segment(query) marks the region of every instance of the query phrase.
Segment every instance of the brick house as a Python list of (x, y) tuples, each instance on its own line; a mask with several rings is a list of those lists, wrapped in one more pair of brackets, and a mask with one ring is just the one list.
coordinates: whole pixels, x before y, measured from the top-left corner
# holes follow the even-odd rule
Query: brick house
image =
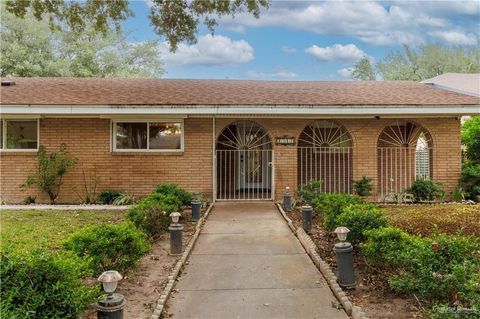
[(480, 114), (480, 98), (407, 81), (349, 82), (284, 82), (217, 80), (44, 78), (16, 78), (14, 83), (1, 83), (1, 200), (8, 203), (19, 203), (28, 195), (36, 195), (39, 202), (47, 202), (47, 198), (34, 189), (23, 191), (19, 187), (29, 171), (35, 169), (35, 158), (39, 145), (44, 145), (50, 152), (65, 143), (70, 154), (79, 160), (75, 170), (67, 174), (58, 202), (78, 202), (84, 176), (97, 175), (99, 189), (120, 189), (137, 196), (145, 195), (161, 182), (174, 182), (191, 191), (199, 191), (217, 200), (260, 199), (279, 199), (288, 185), (294, 191), (298, 185), (312, 179), (322, 180), (322, 191), (353, 193), (352, 183), (363, 176), (372, 177), (375, 191), (372, 200), (385, 200), (394, 192), (401, 192), (417, 178), (431, 178), (442, 183), (449, 194), (458, 183), (461, 168), (460, 133), (460, 116)]

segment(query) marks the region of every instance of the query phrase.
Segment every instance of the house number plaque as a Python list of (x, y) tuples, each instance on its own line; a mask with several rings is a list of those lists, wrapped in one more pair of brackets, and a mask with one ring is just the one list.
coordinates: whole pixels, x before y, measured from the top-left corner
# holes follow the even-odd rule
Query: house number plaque
[(290, 136), (279, 136), (281, 137), (276, 137), (276, 144), (279, 145), (295, 145), (295, 138)]

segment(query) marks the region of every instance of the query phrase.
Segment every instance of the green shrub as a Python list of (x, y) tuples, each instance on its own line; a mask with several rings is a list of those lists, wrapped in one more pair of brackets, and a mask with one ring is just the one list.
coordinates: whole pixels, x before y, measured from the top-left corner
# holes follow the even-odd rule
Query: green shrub
[(135, 265), (138, 260), (149, 251), (149, 246), (144, 233), (137, 229), (130, 223), (122, 223), (120, 224), (104, 224), (85, 228), (71, 235), (64, 244), (65, 249), (70, 250), (80, 257), (89, 259), (96, 275), (106, 270), (114, 269), (121, 272)]
[(405, 259), (410, 257), (409, 255), (415, 251), (417, 246), (421, 244), (421, 239), (410, 235), (398, 228), (394, 227), (383, 227), (378, 229), (366, 230), (363, 234), (367, 241), (361, 245), (362, 252), (369, 262), (377, 266), (392, 267), (401, 267)]
[(49, 252), (42, 250), (36, 250), (23, 256), (13, 251), (3, 251), (0, 257), (1, 262), (0, 273), (1, 282), (0, 299), (0, 312), (2, 318), (62, 318), (77, 318), (95, 299), (99, 291), (98, 287), (88, 287), (83, 284), (81, 278), (90, 275), (87, 262), (72, 254), (66, 253)]
[(123, 193), (113, 200), (112, 205), (130, 205), (134, 203), (135, 201), (134, 197), (131, 195), (124, 193)]
[(190, 205), (192, 200), (192, 194), (179, 187), (178, 185), (174, 184), (161, 184), (159, 185), (158, 185), (154, 192), (157, 193), (165, 195), (172, 195), (178, 198), (180, 201), (182, 205)]
[(360, 242), (364, 240), (363, 231), (369, 230), (387, 226), (388, 222), (383, 213), (377, 206), (369, 203), (360, 203), (358, 204), (352, 204), (344, 208), (342, 213), (335, 219), (336, 227), (343, 226), (349, 228), (350, 232), (348, 236), (349, 241), (356, 243)]
[(474, 116), (464, 122), (462, 128), (461, 136), (462, 142), (465, 146), (465, 154), (467, 159), (472, 162), (480, 164), (480, 116)]
[(311, 180), (306, 183), (299, 186), (297, 191), (298, 195), (304, 203), (308, 205), (312, 205), (314, 201), (319, 195), (321, 191), (321, 186), (322, 182), (318, 180)]
[(442, 187), (440, 183), (430, 180), (418, 179), (413, 182), (411, 187), (406, 190), (407, 193), (412, 193), (417, 201), (429, 201), (445, 197), (445, 192)]
[(373, 186), (372, 182), (372, 178), (371, 178), (364, 176), (360, 180), (354, 181), (354, 185), (355, 193), (360, 196), (370, 196), (372, 193)]
[(142, 230), (151, 237), (156, 237), (168, 229), (170, 222), (169, 214), (173, 212), (180, 211), (181, 207), (181, 203), (178, 198), (173, 195), (166, 195), (154, 192), (142, 200), (136, 205), (127, 211), (127, 218), (134, 223), (135, 226)]
[(47, 155), (45, 147), (41, 145), (39, 148), (37, 156), (37, 169), (29, 173), (25, 182), (21, 186), (22, 190), (35, 185), (49, 196), (51, 204), (54, 204), (59, 194), (63, 181), (63, 176), (68, 172), (73, 169), (77, 162), (77, 159), (68, 157), (65, 144), (61, 144), (60, 149), (51, 153), (52, 154)]
[(471, 237), (455, 236), (442, 234), (424, 238), (407, 234), (399, 229), (390, 227), (367, 231), (364, 233), (367, 239), (366, 243), (362, 245), (362, 251), (369, 261), (377, 265), (382, 265), (393, 269), (393, 275), (388, 278), (389, 287), (398, 292), (414, 294), (419, 297), (440, 302), (453, 302), (459, 299), (463, 304), (468, 305), (478, 302), (479, 298), (478, 291), (479, 266), (480, 258), (477, 253), (480, 248), (480, 239)]
[(462, 185), (465, 191), (465, 197), (469, 199), (476, 200), (476, 196), (480, 196), (480, 164), (467, 163), (462, 166), (461, 181)]
[(457, 185), (452, 193), (452, 200), (455, 202), (462, 202), (465, 198), (465, 193), (462, 188), (463, 187), (458, 186)]
[(121, 191), (117, 190), (108, 189), (106, 190), (101, 191), (98, 197), (98, 202), (101, 204), (110, 205), (119, 197), (123, 194)]
[(337, 193), (332, 193), (330, 194), (324, 193), (317, 196), (315, 200), (313, 201), (313, 205), (316, 211), (322, 215), (324, 225), (327, 229), (331, 231), (335, 228), (336, 222), (336, 218), (342, 213), (344, 208), (351, 204), (361, 203), (361, 199), (357, 196)]

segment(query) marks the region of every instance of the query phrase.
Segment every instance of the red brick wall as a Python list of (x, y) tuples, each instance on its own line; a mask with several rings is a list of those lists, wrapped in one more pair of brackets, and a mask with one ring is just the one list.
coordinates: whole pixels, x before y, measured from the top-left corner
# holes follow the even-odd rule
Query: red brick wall
[[(151, 191), (155, 185), (164, 182), (174, 182), (191, 191), (201, 191), (212, 197), (212, 120), (207, 118), (201, 119), (190, 118), (185, 120), (185, 153), (110, 153), (110, 119), (61, 119), (47, 118), (40, 121), (40, 142), (50, 151), (58, 148), (61, 143), (66, 143), (70, 153), (79, 160), (74, 171), (67, 174), (64, 185), (60, 193), (59, 202), (80, 202), (76, 192), (80, 192), (83, 185), (83, 170), (88, 175), (95, 171), (100, 180), (98, 190), (109, 188), (125, 190), (134, 195), (141, 196)], [(460, 121), (453, 119), (419, 119), (414, 121), (427, 129), (432, 135), (434, 147), (433, 156), (433, 178), (443, 183), (448, 193), (458, 184), (461, 166), (460, 139)], [(338, 120), (351, 134), (353, 141), (353, 179), (358, 179), (365, 175), (373, 178), (377, 188), (377, 139), (384, 127), (394, 121), (386, 119), (346, 119)], [(9, 153), (3, 152), (0, 156), (1, 181), (0, 186), (1, 200), (10, 203), (20, 202), (28, 195), (36, 195), (39, 202), (47, 202), (48, 198), (34, 189), (22, 192), (19, 187), (29, 171), (35, 168), (35, 153)], [(276, 197), (280, 199), (286, 186), (295, 189), (297, 181), (297, 146), (282, 146), (273, 144), (275, 155), (275, 181)], [(267, 128), (272, 140), (277, 136), (288, 135), (297, 139), (303, 129), (311, 120), (305, 119), (252, 119)], [(235, 119), (216, 119), (216, 136), (229, 123)]]

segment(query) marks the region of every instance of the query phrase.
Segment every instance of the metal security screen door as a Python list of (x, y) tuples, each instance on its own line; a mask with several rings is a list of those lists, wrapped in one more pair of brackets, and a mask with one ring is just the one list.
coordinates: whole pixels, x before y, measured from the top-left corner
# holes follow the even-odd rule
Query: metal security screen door
[(433, 142), (430, 134), (423, 128), (419, 125), (408, 121), (398, 121), (386, 127), (379, 136), (377, 152), (379, 190), (380, 200), (387, 201), (393, 201), (397, 194), (404, 192), (416, 179), (430, 179), (432, 175)]
[(217, 180), (216, 193), (217, 200), (267, 200), (272, 199), (273, 175), (273, 155), (272, 144), (268, 134), (263, 127), (252, 121), (243, 120), (232, 123), (223, 130), (218, 138), (216, 145), (216, 175)]
[(326, 120), (317, 120), (307, 126), (302, 132), (299, 138), (297, 152), (297, 170), (298, 186), (313, 180), (321, 181), (320, 192), (332, 193), (334, 192), (345, 193), (351, 193), (352, 189), (351, 185), (352, 181), (352, 140), (350, 134), (339, 124), (334, 121)]

